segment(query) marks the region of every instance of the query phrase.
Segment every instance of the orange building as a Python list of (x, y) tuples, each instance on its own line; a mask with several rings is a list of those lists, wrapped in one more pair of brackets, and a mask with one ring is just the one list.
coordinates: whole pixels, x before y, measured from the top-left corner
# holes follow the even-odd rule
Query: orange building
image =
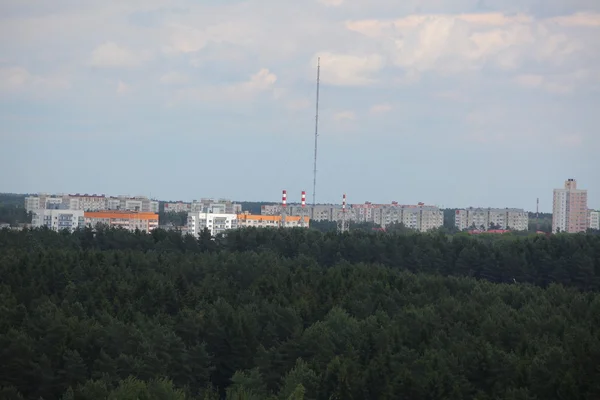
[(98, 224), (100, 224), (112, 227), (120, 227), (127, 230), (134, 231), (137, 229), (143, 231), (150, 232), (158, 227), (158, 214), (154, 213), (146, 212), (116, 211), (112, 210), (110, 211), (84, 212), (84, 216), (86, 226), (94, 227)]
[[(256, 215), (245, 213), (237, 215), (237, 224), (238, 228), (249, 227), (282, 227), (282, 219), (281, 215)], [(286, 216), (284, 227), (303, 227), (308, 228), (310, 220), (308, 216), (303, 217), (299, 216)]]

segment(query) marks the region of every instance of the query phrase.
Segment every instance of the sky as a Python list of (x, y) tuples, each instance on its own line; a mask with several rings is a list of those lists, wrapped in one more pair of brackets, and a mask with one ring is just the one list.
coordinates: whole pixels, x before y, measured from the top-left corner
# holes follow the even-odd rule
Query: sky
[(339, 203), (344, 192), (350, 203), (423, 203), (447, 207), (516, 207), (534, 210), (537, 197), (544, 212), (552, 209), (552, 190), (573, 177), (588, 193), (590, 208), (600, 209), (600, 4), (597, 0), (340, 0), (217, 0), (101, 0), (2, 0), (0, 10), (0, 192), (91, 193), (145, 195), (165, 200), (190, 200), (205, 197), (223, 197), (237, 200), (278, 201), (284, 188), (291, 203), (306, 189), (309, 202), (312, 198), (317, 60), (320, 56), (321, 74), (316, 202)]

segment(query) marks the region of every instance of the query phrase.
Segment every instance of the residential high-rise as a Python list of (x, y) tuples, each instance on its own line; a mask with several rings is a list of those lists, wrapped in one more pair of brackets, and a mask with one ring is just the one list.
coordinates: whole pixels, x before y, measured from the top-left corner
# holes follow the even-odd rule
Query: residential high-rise
[(587, 190), (577, 189), (577, 181), (574, 179), (569, 179), (565, 182), (564, 189), (555, 189), (553, 199), (553, 214), (552, 231), (555, 233), (560, 232), (575, 233), (587, 231), (588, 223)]

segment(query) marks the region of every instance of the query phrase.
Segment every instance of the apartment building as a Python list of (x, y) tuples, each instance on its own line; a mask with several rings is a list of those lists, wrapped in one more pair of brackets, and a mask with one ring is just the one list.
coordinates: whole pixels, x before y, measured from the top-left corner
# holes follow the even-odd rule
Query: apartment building
[(352, 204), (350, 210), (348, 210), (346, 218), (358, 223), (363, 222), (369, 222), (379, 225), (383, 228), (393, 223), (401, 223), (407, 227), (421, 232), (425, 232), (442, 227), (444, 219), (443, 212), (438, 207), (425, 205), (423, 202), (416, 205), (401, 205), (396, 202), (389, 204), (374, 204), (367, 202), (364, 204)]
[(141, 212), (114, 210), (106, 210), (104, 211), (99, 211), (85, 212), (84, 214), (86, 226), (93, 227), (100, 225), (117, 228), (122, 228), (126, 230), (133, 231), (139, 230), (141, 231), (150, 232), (158, 227), (158, 214), (147, 212)]
[(264, 228), (268, 227), (277, 228), (281, 227), (290, 228), (294, 228), (299, 227), (308, 228), (310, 224), (310, 219), (307, 214), (305, 217), (289, 215), (286, 214), (285, 219), (282, 225), (282, 215), (254, 215), (247, 213), (237, 215), (238, 228), (251, 227)]
[(190, 212), (203, 212), (227, 214), (237, 214), (242, 212), (242, 206), (227, 199), (220, 199), (205, 198), (198, 200), (194, 200), (191, 204), (190, 208)]
[(28, 212), (40, 209), (64, 209), (88, 211), (123, 210), (158, 213), (159, 206), (159, 202), (142, 196), (134, 197), (121, 196), (115, 197), (106, 197), (105, 195), (89, 194), (60, 194), (56, 195), (40, 194), (36, 196), (29, 196), (25, 198), (25, 207)]
[(80, 210), (48, 209), (37, 209), (32, 211), (32, 222), (31, 226), (34, 228), (46, 227), (55, 231), (69, 230), (71, 232), (79, 228), (83, 228), (85, 225), (84, 211)]
[(469, 208), (467, 209), (456, 210), (455, 219), (455, 226), (460, 230), (473, 229), (486, 231), (491, 229), (508, 230), (523, 231), (528, 230), (529, 220), (529, 214), (522, 209), (508, 208)]
[(182, 212), (191, 212), (192, 210), (192, 204), (190, 203), (180, 201), (178, 202), (170, 202), (164, 203), (164, 212), (168, 213), (169, 212), (177, 213)]
[(568, 179), (565, 183), (563, 189), (555, 189), (553, 195), (553, 213), (552, 230), (554, 233), (561, 232), (573, 233), (586, 232), (588, 226), (587, 190), (582, 190), (577, 188), (577, 181), (574, 179)]
[(596, 230), (600, 230), (600, 211), (593, 210), (589, 210), (588, 217), (588, 228)]
[(237, 214), (229, 213), (192, 212), (189, 212), (188, 216), (186, 232), (196, 237), (198, 237), (202, 231), (207, 227), (212, 236), (219, 234), (231, 229), (236, 229), (238, 226)]
[(52, 195), (41, 193), (35, 196), (29, 196), (25, 197), (25, 208), (27, 212), (33, 212), (40, 209), (60, 209), (58, 208), (69, 209), (68, 198), (64, 195)]
[[(324, 204), (322, 205), (307, 205), (304, 209), (298, 204), (289, 204), (286, 208), (286, 215), (295, 216), (307, 216), (314, 221), (336, 221), (342, 209), (341, 205)], [(261, 206), (261, 215), (269, 215), (273, 216), (277, 215), (281, 215), (281, 204), (273, 204), (271, 205), (265, 205)]]
[(149, 213), (159, 213), (159, 201), (150, 199), (144, 196), (137, 196), (133, 197), (123, 196), (118, 196), (116, 197), (111, 197), (107, 199), (105, 210), (114, 210), (133, 211)]

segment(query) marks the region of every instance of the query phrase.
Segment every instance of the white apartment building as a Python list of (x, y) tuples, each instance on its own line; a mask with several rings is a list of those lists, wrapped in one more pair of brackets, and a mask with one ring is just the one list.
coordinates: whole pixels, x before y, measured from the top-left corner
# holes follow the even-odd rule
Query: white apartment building
[(80, 210), (48, 209), (40, 209), (32, 211), (32, 227), (35, 228), (46, 227), (55, 231), (60, 231), (66, 229), (72, 232), (73, 231), (79, 228), (83, 228), (85, 225), (84, 211)]
[(472, 229), (483, 230), (488, 230), (492, 228), (507, 230), (523, 231), (528, 230), (529, 220), (529, 214), (522, 209), (507, 208), (503, 209), (495, 208), (470, 208), (466, 209), (457, 210), (455, 216), (455, 226), (460, 230)]
[(555, 189), (553, 195), (553, 216), (552, 229), (553, 233), (561, 232), (574, 233), (586, 231), (589, 223), (588, 219), (587, 196), (587, 190), (583, 190), (577, 189), (577, 181), (574, 179), (569, 179), (565, 182), (564, 189)]
[(187, 232), (197, 238), (206, 227), (210, 232), (212, 237), (220, 233), (223, 233), (228, 230), (237, 228), (237, 214), (223, 214), (203, 212), (188, 212), (187, 228)]
[(596, 230), (600, 230), (600, 211), (593, 210), (589, 210), (588, 219), (588, 228)]

